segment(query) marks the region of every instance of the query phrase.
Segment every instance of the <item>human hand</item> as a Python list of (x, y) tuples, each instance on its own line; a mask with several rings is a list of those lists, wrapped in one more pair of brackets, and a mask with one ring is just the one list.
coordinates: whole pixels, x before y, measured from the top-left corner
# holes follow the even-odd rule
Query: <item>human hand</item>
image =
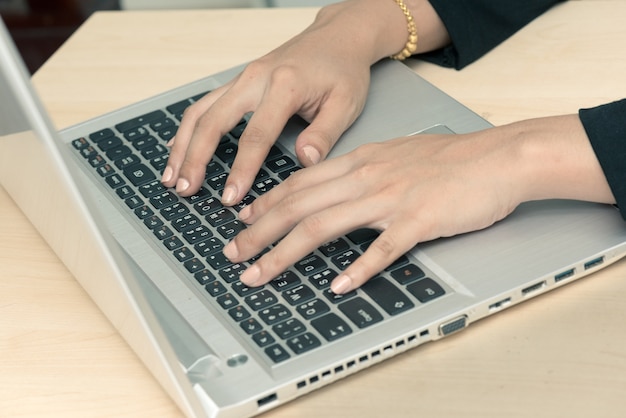
[(217, 147), (221, 138), (237, 124), (246, 113), (253, 112), (247, 127), (239, 140), (238, 151), (224, 189), (222, 200), (225, 205), (235, 204), (245, 196), (270, 148), (291, 116), (297, 114), (311, 124), (296, 138), (296, 154), (303, 166), (309, 166), (324, 159), (341, 134), (350, 126), (362, 111), (369, 86), (369, 72), (373, 59), (366, 45), (354, 48), (352, 29), (341, 24), (335, 13), (325, 12), (307, 30), (267, 55), (249, 64), (240, 75), (225, 85), (213, 91), (187, 109), (172, 145), (169, 161), (162, 180), (167, 187), (174, 187), (183, 196), (193, 195), (203, 183), (206, 166)]
[(353, 230), (365, 227), (382, 231), (365, 252), (333, 281), (331, 288), (335, 293), (344, 293), (360, 286), (419, 242), (485, 228), (509, 214), (518, 204), (517, 187), (512, 187), (517, 173), (512, 167), (510, 147), (492, 136), (465, 135), (461, 136), (418, 135), (400, 138), (383, 143), (366, 145), (346, 155), (297, 172), (280, 185), (259, 198), (240, 212), (240, 218), (250, 225), (225, 247), (224, 253), (234, 263), (250, 259), (272, 243), (279, 241), (275, 247), (260, 258), (239, 277), (248, 286), (262, 285), (278, 275), (321, 245)]

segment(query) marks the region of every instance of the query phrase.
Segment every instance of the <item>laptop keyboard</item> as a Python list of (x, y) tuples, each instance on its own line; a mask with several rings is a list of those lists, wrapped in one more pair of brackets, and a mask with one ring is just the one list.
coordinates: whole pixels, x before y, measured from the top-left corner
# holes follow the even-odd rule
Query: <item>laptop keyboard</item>
[(232, 321), (233, 325), (275, 364), (310, 351), (429, 302), (446, 294), (444, 287), (431, 278), (407, 255), (402, 256), (387, 269), (358, 289), (347, 294), (337, 295), (330, 290), (331, 280), (357, 258), (377, 236), (377, 232), (369, 229), (360, 229), (323, 245), (266, 285), (253, 288), (245, 286), (238, 278), (251, 262), (232, 264), (222, 253), (222, 247), (246, 226), (238, 219), (237, 212), (300, 168), (296, 159), (276, 146), (272, 148), (248, 195), (235, 207), (223, 207), (219, 200), (228, 172), (237, 152), (237, 142), (245, 127), (245, 118), (221, 140), (213, 159), (208, 165), (204, 185), (195, 196), (182, 198), (159, 182), (167, 161), (169, 149), (165, 145), (175, 134), (185, 108), (203, 95), (198, 95), (188, 99), (74, 140), (72, 146), (110, 190), (118, 197), (134, 219), (158, 241), (166, 254), (181, 265), (181, 269), (193, 285), (200, 287), (210, 303), (218, 306)]

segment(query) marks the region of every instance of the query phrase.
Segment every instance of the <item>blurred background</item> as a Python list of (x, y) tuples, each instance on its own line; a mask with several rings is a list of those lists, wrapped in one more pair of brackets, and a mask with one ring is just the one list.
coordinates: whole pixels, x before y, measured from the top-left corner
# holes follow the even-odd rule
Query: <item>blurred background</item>
[(34, 73), (79, 26), (86, 19), (95, 11), (105, 10), (179, 9), (202, 8), (269, 7), (303, 7), (322, 6), (339, 0), (0, 0), (0, 15), (4, 21), (24, 59), (30, 72)]

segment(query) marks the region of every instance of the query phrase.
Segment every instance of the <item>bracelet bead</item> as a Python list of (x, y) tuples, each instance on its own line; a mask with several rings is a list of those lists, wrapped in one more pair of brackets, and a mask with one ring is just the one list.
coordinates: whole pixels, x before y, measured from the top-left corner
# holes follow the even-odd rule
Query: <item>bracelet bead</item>
[(392, 59), (399, 60), (403, 60), (412, 55), (416, 51), (417, 47), (418, 38), (416, 26), (412, 15), (410, 11), (406, 5), (405, 5), (403, 0), (394, 0), (396, 4), (400, 7), (405, 17), (407, 22), (408, 38), (406, 43), (404, 47), (401, 51), (389, 57)]

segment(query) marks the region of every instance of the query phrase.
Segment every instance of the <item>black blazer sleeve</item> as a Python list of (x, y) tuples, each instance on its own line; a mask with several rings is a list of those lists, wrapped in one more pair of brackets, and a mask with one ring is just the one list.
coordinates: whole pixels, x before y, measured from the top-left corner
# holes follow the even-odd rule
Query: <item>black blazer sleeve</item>
[(594, 151), (602, 168), (623, 217), (626, 221), (626, 98), (622, 100), (589, 109), (580, 109), (579, 114), (580, 119), (583, 124)]
[(565, 0), (429, 0), (448, 30), (452, 42), (449, 46), (439, 50), (416, 56), (422, 59), (440, 65), (460, 69), (470, 64), (488, 52), (537, 17), (556, 4)]

